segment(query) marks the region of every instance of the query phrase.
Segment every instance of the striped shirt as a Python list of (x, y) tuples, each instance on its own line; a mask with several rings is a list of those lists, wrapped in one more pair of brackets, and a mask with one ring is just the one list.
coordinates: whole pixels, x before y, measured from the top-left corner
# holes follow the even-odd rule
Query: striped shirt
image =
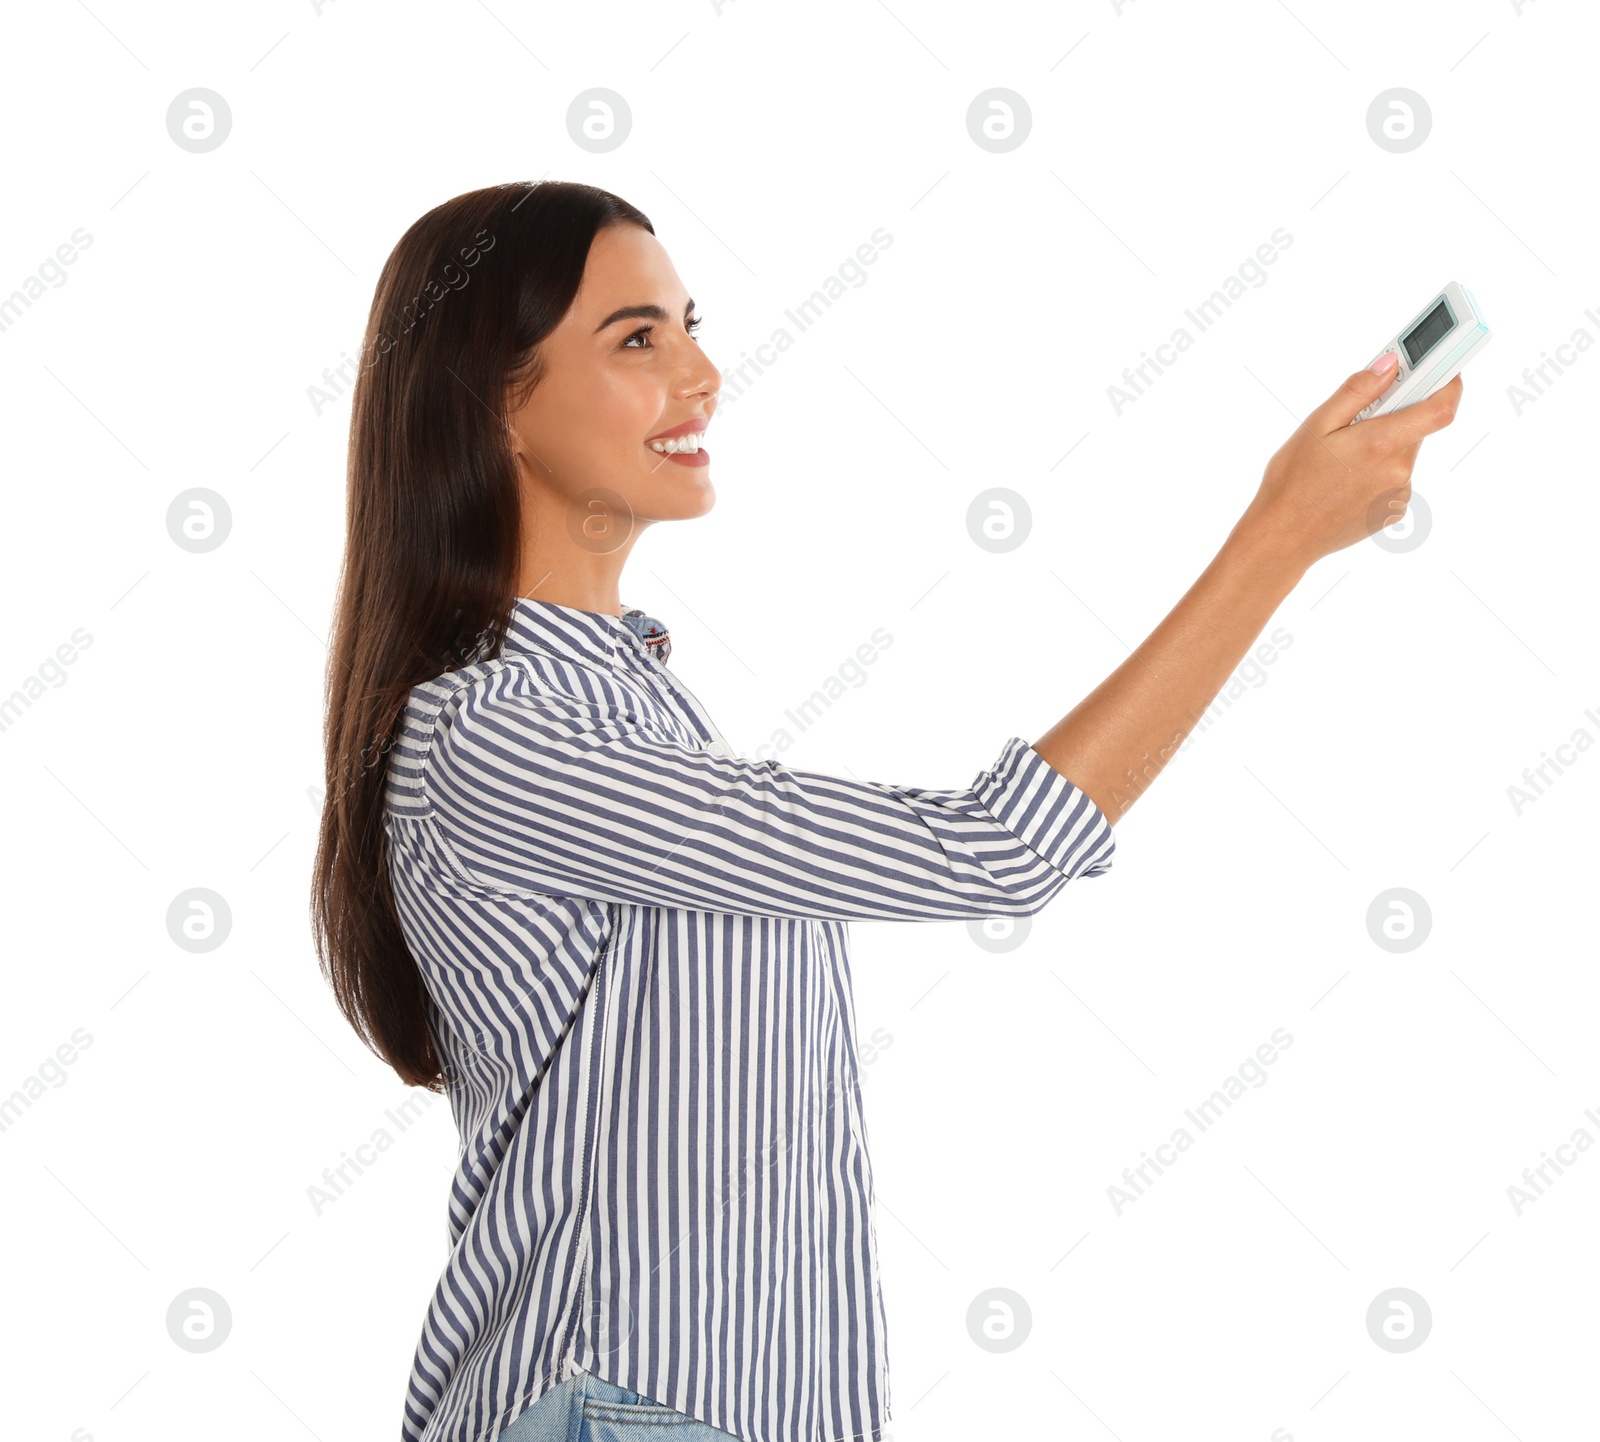
[(448, 1199), (450, 1254), (423, 1321), (402, 1424), (404, 1442), (489, 1442), (550, 1388), (581, 1368), (750, 1442), (835, 1442), (877, 1437), (890, 1416), (885, 1331), (847, 941), (849, 921), (957, 921), (1034, 914), (1073, 878), (1106, 872), (1116, 843), (1095, 802), (1014, 736), (968, 789), (932, 790), (838, 778), (736, 755), (670, 668), (667, 627), (635, 607), (621, 617), (520, 597), (497, 655), (487, 639), (466, 665), (413, 688), (389, 762), (385, 816), (391, 883), (408, 945), (420, 969), (462, 1149)]

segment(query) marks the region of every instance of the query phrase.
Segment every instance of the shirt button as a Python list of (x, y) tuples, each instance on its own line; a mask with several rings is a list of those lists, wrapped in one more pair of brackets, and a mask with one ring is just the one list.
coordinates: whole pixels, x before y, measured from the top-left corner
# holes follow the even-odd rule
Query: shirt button
[(710, 755), (721, 757), (726, 757), (733, 755), (731, 746), (724, 741), (713, 741), (707, 748)]

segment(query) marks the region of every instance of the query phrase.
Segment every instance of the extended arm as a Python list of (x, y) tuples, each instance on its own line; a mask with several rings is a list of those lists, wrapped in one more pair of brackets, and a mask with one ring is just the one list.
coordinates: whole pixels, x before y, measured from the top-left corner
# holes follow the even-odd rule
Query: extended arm
[(1156, 629), (1098, 687), (1032, 745), (1036, 752), (1095, 801), (1111, 823), (1120, 819), (1166, 765), (1280, 605), (1316, 558), (1357, 542), (1400, 518), (1410, 495), (1410, 475), (1423, 437), (1452, 421), (1461, 393), (1461, 377), (1418, 405), (1351, 426), (1350, 419), (1388, 386), (1390, 366), (1381, 372), (1357, 371), (1293, 433), (1268, 464), (1260, 489), (1210, 564)]

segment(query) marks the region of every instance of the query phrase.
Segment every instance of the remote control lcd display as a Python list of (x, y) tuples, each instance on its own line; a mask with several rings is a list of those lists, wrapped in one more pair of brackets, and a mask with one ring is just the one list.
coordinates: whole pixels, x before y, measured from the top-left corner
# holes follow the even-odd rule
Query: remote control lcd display
[(1410, 365), (1414, 367), (1429, 350), (1452, 329), (1452, 321), (1446, 302), (1441, 299), (1437, 306), (1404, 338), (1403, 343), (1406, 349)]

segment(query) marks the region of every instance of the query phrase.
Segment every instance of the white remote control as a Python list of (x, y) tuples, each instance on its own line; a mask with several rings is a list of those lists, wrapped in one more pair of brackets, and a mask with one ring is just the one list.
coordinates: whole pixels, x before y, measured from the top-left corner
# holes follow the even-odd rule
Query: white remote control
[(1391, 349), (1397, 352), (1399, 360), (1390, 385), (1377, 400), (1359, 412), (1350, 424), (1417, 404), (1449, 383), (1493, 335), (1477, 301), (1464, 286), (1452, 281), (1387, 345), (1374, 356), (1374, 361)]

